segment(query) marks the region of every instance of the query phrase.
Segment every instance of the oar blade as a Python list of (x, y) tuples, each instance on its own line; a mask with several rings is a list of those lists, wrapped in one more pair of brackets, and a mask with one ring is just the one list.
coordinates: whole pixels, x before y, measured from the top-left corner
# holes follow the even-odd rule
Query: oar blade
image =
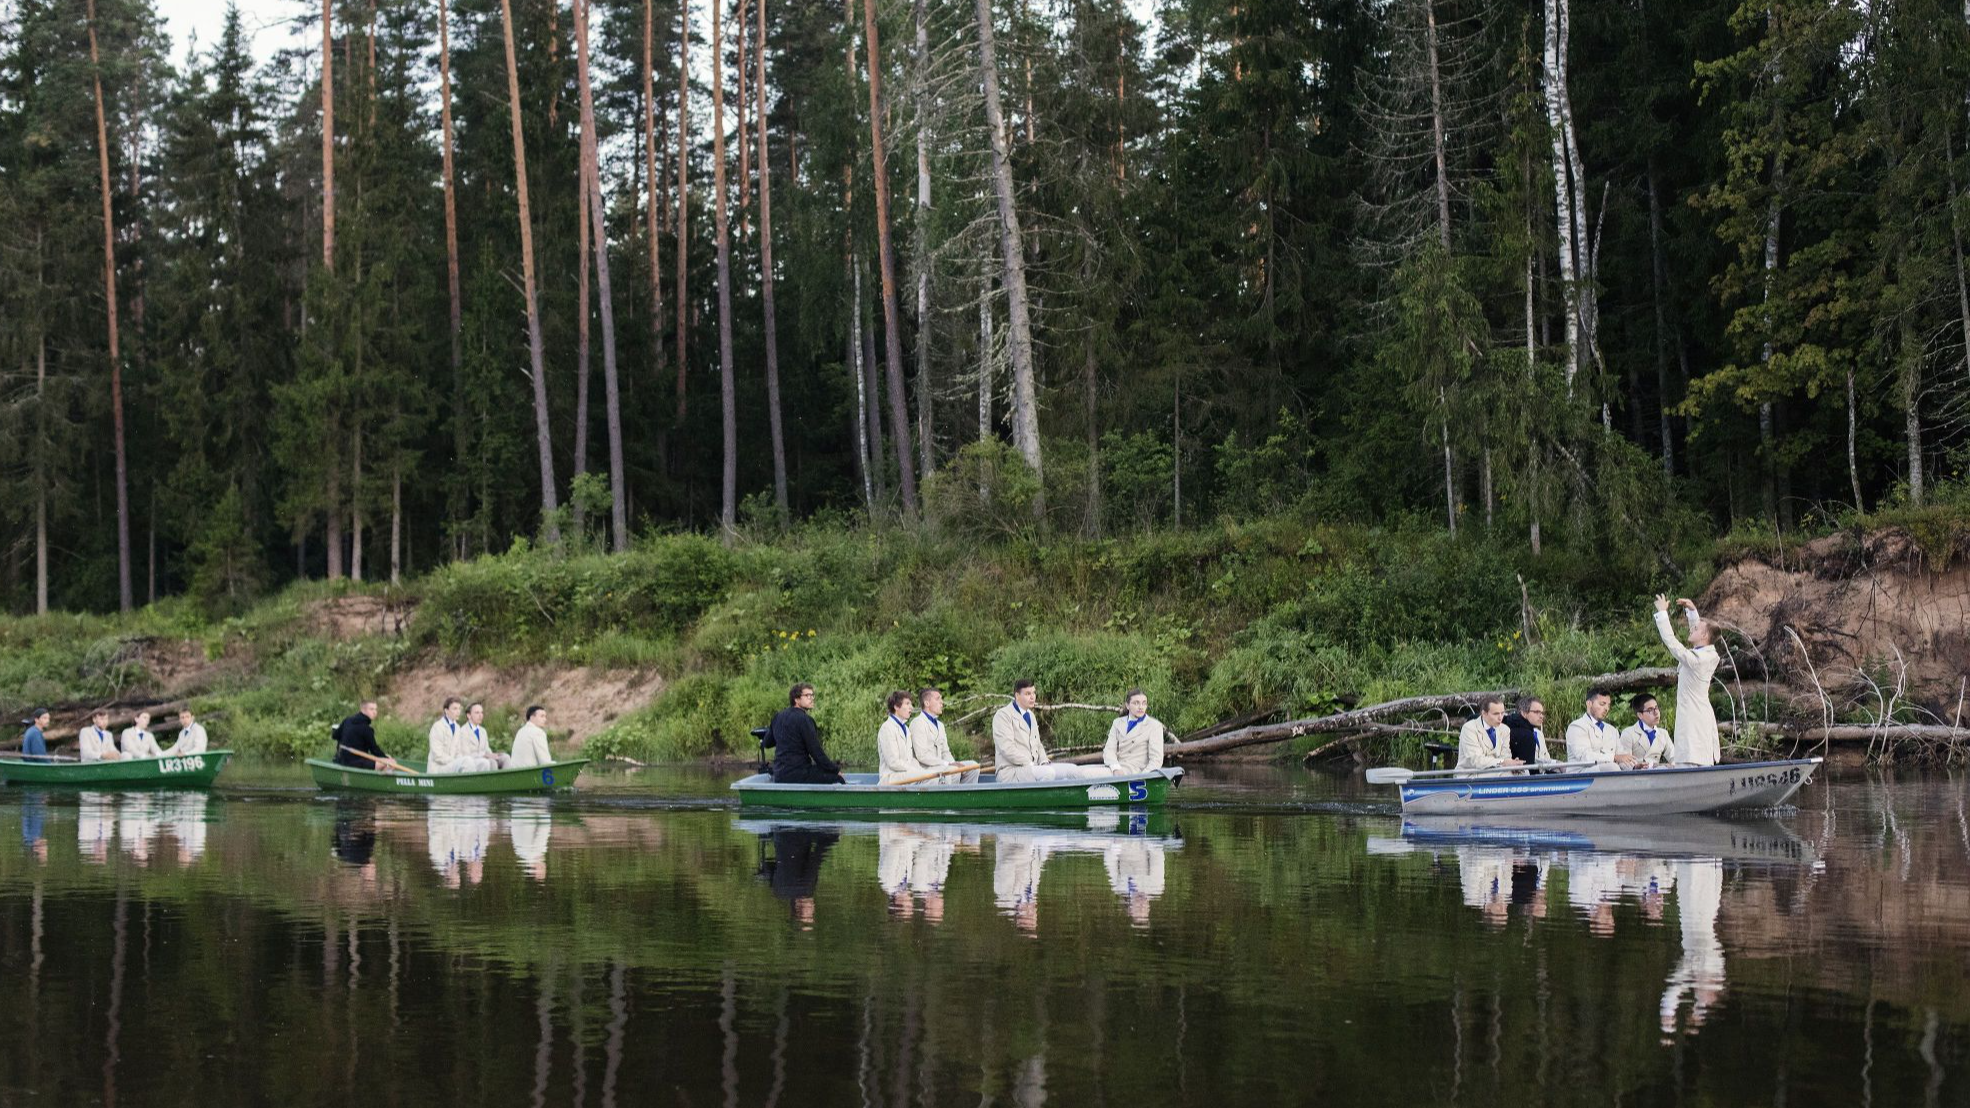
[(1366, 777), (1368, 783), (1377, 785), (1406, 783), (1413, 777), (1415, 771), (1402, 767), (1375, 767), (1367, 770)]

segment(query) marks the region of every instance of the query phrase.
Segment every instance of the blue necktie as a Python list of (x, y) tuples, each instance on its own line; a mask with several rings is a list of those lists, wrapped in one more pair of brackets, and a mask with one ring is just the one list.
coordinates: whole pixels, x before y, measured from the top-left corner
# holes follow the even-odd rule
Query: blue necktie
[(1642, 727), (1647, 737), (1649, 745), (1652, 747), (1656, 737), (1656, 731), (1646, 727)]
[(1125, 732), (1125, 733), (1131, 733), (1137, 724), (1141, 722), (1141, 719), (1133, 717), (1129, 719)]
[(1597, 730), (1604, 730), (1606, 725), (1604, 721), (1596, 720), (1595, 723)]
[(1495, 727), (1487, 727), (1486, 731), (1494, 750), (1497, 745), (1497, 740), (1495, 732)]
[(1033, 720), (1030, 712), (1022, 710), (1021, 714), (1026, 724), (1029, 728), (1033, 726)]

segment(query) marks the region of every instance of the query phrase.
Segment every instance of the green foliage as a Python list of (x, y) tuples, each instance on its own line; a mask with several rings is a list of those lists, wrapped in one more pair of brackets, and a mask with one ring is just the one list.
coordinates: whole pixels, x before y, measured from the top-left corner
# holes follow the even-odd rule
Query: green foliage
[(711, 539), (700, 536), (662, 536), (647, 540), (622, 556), (590, 555), (562, 559), (525, 549), (446, 566), (425, 580), (418, 628), (448, 650), (493, 653), (561, 644), (570, 647), (609, 630), (675, 635), (725, 595), (738, 565), (738, 558)]
[(1008, 446), (993, 438), (968, 445), (927, 480), (923, 489), (929, 521), (942, 532), (956, 538), (994, 540), (1030, 533), (1038, 526), (1033, 510), (1041, 486), (1031, 467)]

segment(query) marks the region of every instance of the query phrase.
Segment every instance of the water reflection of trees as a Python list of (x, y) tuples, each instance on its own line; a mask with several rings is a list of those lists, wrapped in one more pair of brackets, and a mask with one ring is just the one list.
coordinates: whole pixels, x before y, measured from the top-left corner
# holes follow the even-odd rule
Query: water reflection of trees
[[(1943, 969), (1960, 966), (1965, 936), (1942, 915), (1965, 896), (1964, 848), (1948, 794), (1898, 798), (1891, 814), (1866, 795), (1786, 820), (1812, 856), (1782, 865), (1723, 858), (1713, 933), (1728, 962), (1731, 986), (1692, 1036), (1695, 989), (1678, 994), (1676, 1041), (1661, 1047), (1660, 1003), (1688, 953), (1689, 882), (1673, 868), (1591, 868), (1559, 848), (1515, 908), (1507, 860), (1502, 932), (1466, 903), (1455, 849), (1372, 859), (1361, 841), (1395, 826), (1378, 818), (1185, 814), (1187, 840), (1137, 854), (1128, 831), (1033, 825), (964, 836), (826, 830), (787, 881), (816, 905), (811, 931), (790, 925), (786, 902), (758, 872), (759, 837), (721, 812), (628, 813), (547, 801), (549, 880), (532, 875), (520, 850), (540, 810), (493, 800), (480, 880), (449, 887), (431, 860), (429, 807), (384, 801), (346, 811), (351, 835), (370, 822), (369, 878), (332, 856), (342, 805), (214, 801), (209, 843), (198, 865), (176, 867), (169, 833), (152, 835), (148, 868), (123, 851), (120, 805), (110, 805), (105, 865), (85, 861), (78, 796), (50, 800), (35, 818), (50, 858), (24, 850), (0, 856), (0, 949), (23, 952), (0, 984), (0, 1000), (40, 1030), (0, 1065), (0, 1091), (35, 1080), (102, 1099), (104, 1055), (79, 1057), (75, 1042), (103, 1043), (116, 944), (125, 947), (116, 1094), (127, 1103), (159, 1102), (161, 1089), (216, 1105), (354, 1098), (385, 1072), (402, 1102), (572, 1101), (579, 1082), (592, 1103), (773, 1103), (1197, 1103), (1208, 1099), (1385, 1103), (1391, 1044), (1400, 1044), (1405, 1079), (1436, 1101), (1579, 1100), (1591, 1058), (1596, 1091), (1630, 1104), (1769, 1102), (1779, 1057), (1795, 1086), (1858, 1101), (1863, 1043), (1872, 1043), (1874, 1103), (1958, 1103), (1970, 1007)], [(999, 907), (996, 870), (1002, 834), (1043, 840), (1034, 886), (1038, 940), (1029, 940)], [(227, 1028), (278, 1027), (285, 1055), (276, 1067)], [(180, 1060), (150, 1032), (167, 1027), (216, 1057)], [(1145, 935), (1124, 908), (1129, 888), (1153, 903), (1154, 927)]]

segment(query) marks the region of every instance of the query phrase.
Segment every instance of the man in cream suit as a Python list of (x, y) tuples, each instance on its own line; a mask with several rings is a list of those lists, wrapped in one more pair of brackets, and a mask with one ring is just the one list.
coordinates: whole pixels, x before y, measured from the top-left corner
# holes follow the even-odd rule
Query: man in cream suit
[(913, 757), (927, 772), (954, 768), (963, 764), (975, 767), (962, 772), (945, 774), (926, 783), (975, 783), (980, 776), (975, 763), (960, 762), (951, 750), (942, 717), (944, 709), (942, 691), (934, 686), (926, 686), (918, 691), (919, 713), (908, 720), (908, 733)]
[(1463, 725), (1459, 737), (1459, 754), (1456, 768), (1460, 770), (1483, 770), (1516, 766), (1524, 764), (1511, 756), (1509, 736), (1503, 722), (1505, 711), (1503, 699), (1488, 695), (1480, 701), (1480, 714)]
[(1615, 768), (1632, 770), (1636, 763), (1635, 758), (1624, 750), (1617, 729), (1605, 721), (1611, 706), (1611, 696), (1606, 691), (1596, 688), (1590, 690), (1585, 697), (1583, 715), (1569, 724), (1566, 733), (1567, 761), (1572, 762), (1593, 762), (1596, 770)]
[(1087, 776), (1108, 776), (1106, 767), (1085, 767), (1052, 763), (1039, 734), (1034, 709), (1037, 703), (1037, 693), (1032, 680), (1015, 681), (1013, 699), (994, 715), (992, 727), (997, 780), (1007, 783), (1063, 780)]

